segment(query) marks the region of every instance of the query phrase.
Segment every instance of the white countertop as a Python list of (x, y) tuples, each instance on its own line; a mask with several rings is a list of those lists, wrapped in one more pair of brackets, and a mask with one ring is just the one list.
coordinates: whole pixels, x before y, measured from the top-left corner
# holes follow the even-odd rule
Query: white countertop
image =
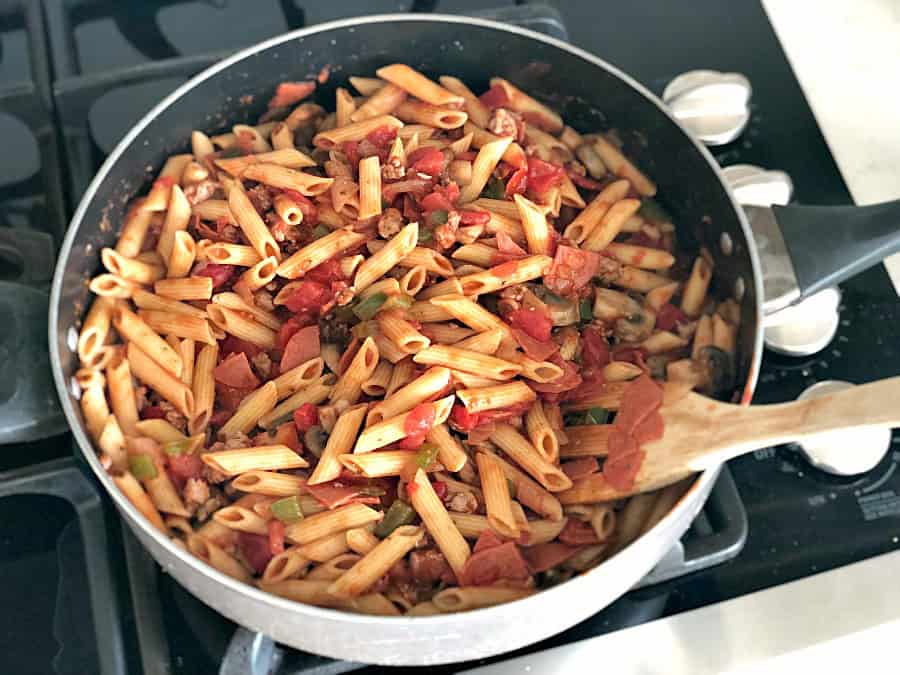
[[(466, 672), (479, 675), (607, 673), (653, 675), (776, 675), (854, 673), (873, 667), (879, 672), (898, 672), (894, 647), (900, 637), (900, 552), (894, 552), (739, 598), (617, 632)], [(865, 204), (900, 198), (900, 0), (762, 0), (855, 202)], [(900, 294), (900, 253), (885, 263)]]

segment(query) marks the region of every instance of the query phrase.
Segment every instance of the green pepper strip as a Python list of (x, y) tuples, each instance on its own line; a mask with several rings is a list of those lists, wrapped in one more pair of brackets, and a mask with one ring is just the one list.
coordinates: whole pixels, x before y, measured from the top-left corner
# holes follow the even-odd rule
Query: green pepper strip
[(416, 455), (415, 462), (418, 467), (424, 470), (435, 462), (438, 454), (438, 447), (436, 444), (426, 443), (421, 446)]
[(580, 319), (583, 321), (591, 321), (593, 317), (592, 309), (590, 300), (585, 298), (580, 301), (579, 309), (580, 313)]
[(135, 454), (128, 457), (130, 472), (139, 480), (143, 480), (156, 478), (158, 474), (156, 466), (151, 456), (144, 454)]
[(303, 518), (303, 515), (297, 495), (283, 498), (272, 503), (270, 508), (274, 517), (283, 522), (288, 523), (294, 522)]
[(610, 417), (610, 412), (604, 408), (600, 407), (591, 407), (586, 416), (586, 423), (591, 424), (606, 424)]
[(364, 320), (372, 319), (387, 299), (386, 293), (379, 292), (357, 303), (353, 308), (353, 312), (359, 319)]
[(187, 438), (182, 440), (168, 442), (163, 445), (164, 452), (168, 455), (181, 455), (187, 453), (190, 449), (193, 439)]
[(410, 524), (414, 521), (416, 514), (412, 507), (408, 504), (398, 499), (393, 502), (386, 513), (384, 517), (375, 528), (374, 532), (377, 537), (384, 538), (391, 534), (397, 527)]

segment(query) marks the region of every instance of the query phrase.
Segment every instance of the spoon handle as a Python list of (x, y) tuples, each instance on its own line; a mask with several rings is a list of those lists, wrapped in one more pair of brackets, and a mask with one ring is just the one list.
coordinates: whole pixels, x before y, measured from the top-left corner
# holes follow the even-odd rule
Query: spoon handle
[[(787, 403), (744, 407), (728, 405), (722, 407), (721, 413), (717, 415), (715, 437), (708, 450), (697, 454), (690, 463), (692, 469), (704, 469), (757, 449), (791, 441), (801, 441), (810, 436), (824, 432), (873, 426), (886, 427), (900, 427), (900, 377), (894, 377), (862, 385), (826, 396)], [(847, 451), (852, 452), (853, 448), (848, 446)]]

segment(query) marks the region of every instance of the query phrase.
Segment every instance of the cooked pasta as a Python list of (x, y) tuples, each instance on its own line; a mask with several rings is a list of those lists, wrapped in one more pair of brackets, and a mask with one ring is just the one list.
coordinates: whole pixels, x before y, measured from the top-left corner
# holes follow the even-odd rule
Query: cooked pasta
[[(651, 386), (647, 370), (681, 390), (691, 387), (719, 395), (709, 362), (734, 365), (740, 316), (736, 303), (713, 298), (711, 257), (676, 249), (677, 225), (652, 198), (657, 186), (611, 139), (595, 129), (573, 129), (550, 107), (500, 77), (480, 96), (455, 76), (426, 74), (398, 63), (336, 88), (334, 114), (308, 100), (257, 126), (237, 124), (221, 133), (191, 132), (191, 153), (169, 156), (148, 193), (129, 205), (115, 243), (99, 252), (104, 272), (89, 280), (94, 297), (78, 337), (76, 387), (87, 428), (119, 489), (153, 525), (221, 572), (292, 600), (356, 612), (416, 616), (466, 610), (516, 600), (613, 555), (663, 518), (685, 486), (609, 504), (600, 500), (606, 483), (626, 479), (615, 473), (623, 440), (615, 434), (634, 386)], [(526, 562), (546, 545), (581, 547), (570, 563), (536, 571)], [(402, 588), (392, 572), (404, 568)]]

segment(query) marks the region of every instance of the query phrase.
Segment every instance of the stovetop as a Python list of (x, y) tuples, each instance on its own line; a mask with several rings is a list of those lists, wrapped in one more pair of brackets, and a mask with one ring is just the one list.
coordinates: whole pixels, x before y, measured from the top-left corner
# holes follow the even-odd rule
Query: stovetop
[[(76, 201), (106, 153), (153, 102), (225, 53), (292, 28), (364, 13), (402, 11), (474, 13), (486, 4), (467, 0), (401, 0), (310, 2), (302, 0), (259, 0), (250, 4), (224, 0), (118, 3), (111, 0), (22, 0), (0, 4), (0, 131), (9, 144), (0, 158), (0, 279), (21, 278), (46, 291), (53, 253)], [(0, 650), (9, 673), (248, 673), (252, 664), (236, 658), (255, 645), (257, 655), (274, 654), (279, 663), (258, 661), (253, 672), (302, 673), (374, 672), (378, 669), (316, 657), (267, 644), (206, 608), (159, 571), (129, 534), (123, 534), (110, 503), (73, 463), (69, 435), (1, 448), (0, 473), (0, 582), (11, 591), (0, 626)], [(683, 543), (686, 560), (723, 560), (740, 551), (730, 562), (636, 590), (569, 631), (517, 652), (521, 654), (594, 636), (796, 579), (897, 548), (900, 540), (900, 447), (895, 445), (880, 464), (862, 477), (841, 480), (814, 469), (790, 446), (767, 449), (729, 463), (730, 473)], [(677, 74), (699, 68), (742, 72), (754, 86), (750, 122), (740, 139), (713, 152), (722, 165), (745, 163), (786, 171), (794, 181), (796, 201), (823, 204), (849, 203), (851, 199), (767, 18), (757, 2), (733, 3), (699, 0), (690, 9), (660, 0), (634, 0), (628, 3), (552, 2), (558, 13), (532, 5), (496, 0), (510, 21), (525, 18), (531, 27), (561, 35), (629, 72), (658, 94)], [(789, 358), (766, 352), (754, 402), (790, 401), (809, 385), (826, 378), (862, 382), (900, 373), (900, 303), (881, 265), (842, 285), (841, 325), (831, 345), (811, 358)], [(7, 242), (25, 238), (43, 252), (40, 265), (16, 259)], [(429, 672), (450, 673), (471, 664), (429, 668)]]

